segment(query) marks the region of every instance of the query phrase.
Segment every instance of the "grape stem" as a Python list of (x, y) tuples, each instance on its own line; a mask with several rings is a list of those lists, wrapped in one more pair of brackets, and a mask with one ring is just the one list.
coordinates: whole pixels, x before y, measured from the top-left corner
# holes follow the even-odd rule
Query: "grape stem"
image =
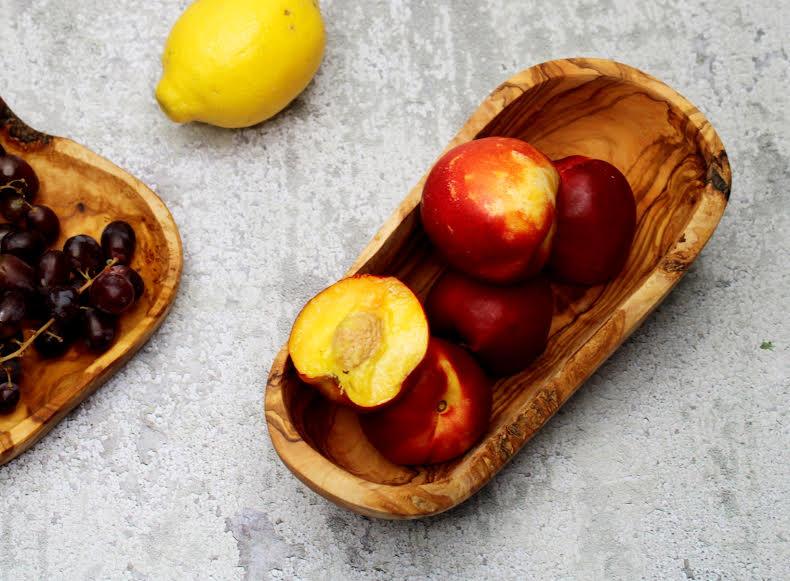
[[(7, 183), (0, 188), (0, 193), (10, 190), (20, 196), (26, 201), (23, 192), (21, 188), (27, 185), (26, 179), (18, 179), (16, 180), (12, 180)], [(13, 184), (19, 184), (19, 187), (18, 187)]]
[(24, 342), (20, 346), (17, 350), (7, 355), (0, 358), (0, 364), (4, 363), (9, 360), (22, 356), (27, 348), (34, 342), (36, 338), (48, 330), (51, 325), (56, 321), (53, 317), (48, 321)]
[[(51, 318), (32, 334), (28, 339), (21, 343), (17, 350), (7, 355), (0, 357), (0, 364), (15, 358), (21, 357), (24, 353), (37, 338), (48, 330), (55, 323), (55, 318)], [(107, 261), (106, 265), (96, 277), (90, 278), (81, 286), (78, 292), (81, 294), (85, 291), (90, 288), (93, 283), (99, 276), (118, 262), (117, 257)]]

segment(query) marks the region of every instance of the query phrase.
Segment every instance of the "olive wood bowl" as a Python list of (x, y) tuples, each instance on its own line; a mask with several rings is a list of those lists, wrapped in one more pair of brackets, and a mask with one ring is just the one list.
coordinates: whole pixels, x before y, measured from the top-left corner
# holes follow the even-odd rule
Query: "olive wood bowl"
[(36, 202), (52, 207), (60, 220), (62, 234), (51, 248), (60, 248), (68, 237), (78, 234), (88, 234), (98, 239), (104, 227), (113, 220), (125, 220), (134, 228), (137, 240), (136, 250), (131, 266), (139, 272), (145, 283), (145, 293), (130, 311), (125, 312), (121, 317), (116, 341), (108, 351), (98, 356), (82, 345), (75, 345), (61, 358), (43, 361), (31, 347), (22, 358), (21, 400), (12, 413), (0, 415), (0, 464), (6, 463), (26, 450), (46, 434), (67, 414), (105, 382), (137, 352), (161, 324), (168, 313), (175, 297), (182, 269), (182, 248), (178, 229), (170, 213), (158, 196), (141, 182), (108, 161), (73, 141), (40, 133), (24, 124), (0, 98), (0, 142), (7, 152), (24, 158), (36, 172), (41, 183)]
[[(632, 67), (606, 60), (580, 58), (552, 61), (529, 68), (504, 82), (481, 105), (446, 148), (480, 137), (505, 136), (525, 139), (555, 160), (575, 153), (610, 161), (627, 176), (637, 200), (638, 226), (630, 256), (622, 273), (606, 285), (583, 287), (555, 285), (555, 311), (549, 345), (541, 357), (523, 372), (496, 382), (490, 427), (479, 443), (462, 457), (446, 463), (419, 467), (397, 466), (384, 459), (365, 438), (353, 412), (330, 404), (298, 379), (285, 347), (272, 364), (265, 399), (265, 413), (273, 446), (287, 467), (312, 489), (340, 506), (365, 515), (387, 518), (415, 518), (436, 514), (458, 505), (487, 483), (663, 300), (693, 262), (717, 226), (729, 198), (731, 175), (726, 153), (714, 129), (696, 107), (664, 83)], [(347, 274), (368, 273), (400, 277), (423, 299), (445, 267), (420, 226), (419, 207), (424, 177), (362, 252)]]

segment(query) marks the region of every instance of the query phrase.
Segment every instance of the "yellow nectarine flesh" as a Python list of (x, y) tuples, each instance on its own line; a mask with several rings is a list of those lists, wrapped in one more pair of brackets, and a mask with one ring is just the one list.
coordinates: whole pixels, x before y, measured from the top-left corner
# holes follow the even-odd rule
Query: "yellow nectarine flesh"
[(395, 278), (361, 275), (342, 280), (321, 292), (306, 305), (295, 321), (288, 344), (292, 360), (301, 378), (318, 389), (333, 401), (363, 409), (372, 409), (388, 403), (400, 393), (404, 380), (424, 357), (428, 342), (428, 324), (420, 302), (408, 287)]

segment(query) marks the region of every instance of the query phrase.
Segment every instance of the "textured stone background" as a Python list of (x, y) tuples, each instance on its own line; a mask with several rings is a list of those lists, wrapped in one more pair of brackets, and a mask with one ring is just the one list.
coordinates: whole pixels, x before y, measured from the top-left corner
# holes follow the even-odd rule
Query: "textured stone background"
[[(788, 388), (790, 183), (788, 11), (773, 1), (603, 0), (323, 1), (330, 43), (318, 79), (288, 111), (264, 126), (233, 132), (202, 126), (175, 127), (160, 114), (153, 97), (163, 39), (187, 0), (0, 0), (0, 71), (3, 97), (32, 126), (83, 142), (150, 184), (171, 207), (183, 235), (186, 257), (182, 289), (169, 320), (135, 359), (31, 451), (0, 470), (0, 579), (338, 578), (789, 579), (790, 571)], [(722, 224), (701, 258), (662, 306), (492, 483), (464, 506), (432, 520), (402, 523), (373, 521), (338, 509), (300, 485), (276, 457), (265, 430), (260, 404), (267, 369), (297, 310), (312, 294), (338, 277), (484, 96), (511, 73), (543, 60), (577, 55), (612, 57), (644, 69), (680, 90), (704, 111), (723, 137), (734, 169), (733, 196)], [(774, 341), (774, 351), (759, 349), (763, 340)]]

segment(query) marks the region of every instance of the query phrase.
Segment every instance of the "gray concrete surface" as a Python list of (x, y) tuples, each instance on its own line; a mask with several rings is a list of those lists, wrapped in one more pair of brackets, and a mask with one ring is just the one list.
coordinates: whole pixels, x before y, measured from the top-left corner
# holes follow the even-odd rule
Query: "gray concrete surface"
[[(153, 98), (163, 40), (186, 0), (0, 0), (0, 72), (3, 98), (32, 126), (82, 142), (140, 177), (164, 198), (181, 227), (186, 255), (183, 286), (169, 321), (130, 364), (32, 450), (0, 470), (0, 579), (442, 579), (790, 579), (788, 380), (790, 103), (788, 6), (766, 0), (634, 2), (630, 0), (523, 2), (510, 0), (322, 2), (330, 43), (317, 82), (284, 114), (264, 126), (233, 132), (202, 126), (177, 127), (164, 119)], [(434, 519), (409, 523), (379, 522), (347, 513), (311, 493), (279, 462), (267, 436), (260, 406), (266, 371), (297, 310), (311, 294), (337, 278), (483, 97), (509, 74), (542, 60), (577, 55), (612, 57), (642, 68), (676, 87), (703, 110), (719, 131), (730, 154), (735, 177), (731, 203), (716, 235), (685, 279), (650, 319), (489, 486), (462, 507)]]

